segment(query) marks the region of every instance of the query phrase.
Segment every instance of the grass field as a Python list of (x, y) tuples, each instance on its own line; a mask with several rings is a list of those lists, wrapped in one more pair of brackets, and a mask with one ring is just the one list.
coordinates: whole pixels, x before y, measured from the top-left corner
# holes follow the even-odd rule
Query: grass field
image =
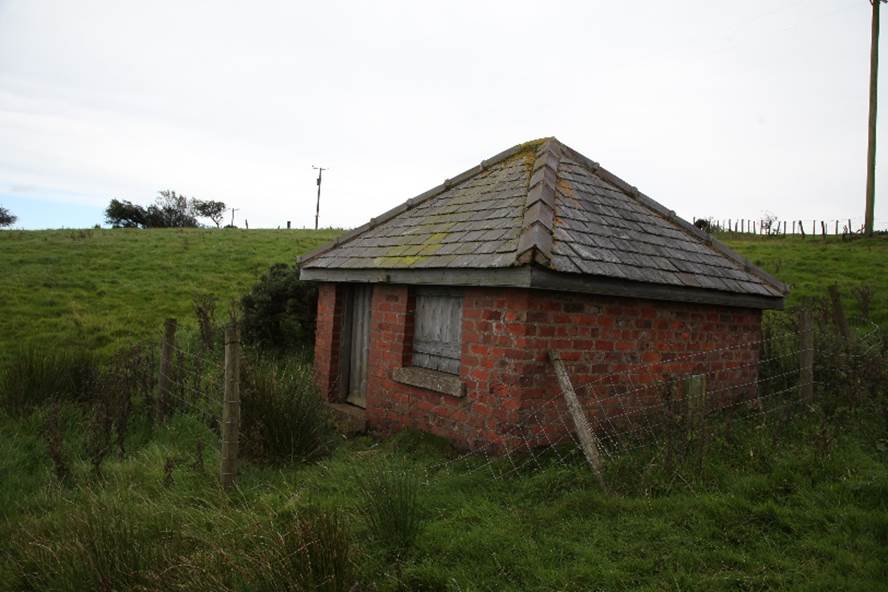
[(125, 344), (159, 335), (163, 319), (171, 317), (192, 319), (192, 298), (201, 295), (215, 295), (223, 315), (232, 299), (238, 299), (272, 263), (294, 263), (297, 256), (335, 237), (339, 231), (315, 231), (174, 229), (140, 230), (101, 230), (14, 231), (0, 232), (0, 332), (0, 352), (25, 341), (47, 344), (82, 345), (107, 354)]
[(782, 238), (750, 237), (744, 239), (730, 238), (724, 242), (757, 265), (791, 285), (792, 290), (786, 304), (791, 307), (806, 299), (824, 297), (827, 286), (837, 283), (843, 296), (843, 301), (850, 315), (859, 315), (861, 311), (854, 293), (857, 289), (867, 286), (873, 290), (872, 320), (884, 327), (888, 325), (888, 235), (883, 234), (874, 238), (846, 241), (832, 237), (827, 240), (793, 237)]
[[(218, 438), (200, 417), (183, 413), (155, 432), (138, 422), (130, 430), (125, 457), (106, 460), (103, 478), (94, 476), (85, 453), (90, 411), (82, 405), (65, 404), (59, 412), (65, 452), (70, 456), (75, 485), (63, 486), (54, 478), (43, 431), (48, 410), (43, 407), (22, 418), (0, 413), (0, 589), (29, 590), (127, 589), (287, 590), (286, 578), (305, 566), (267, 562), (284, 544), (300, 516), (335, 510), (343, 519), (354, 578), (364, 590), (879, 590), (888, 580), (888, 415), (868, 406), (828, 412), (816, 407), (791, 418), (739, 424), (718, 432), (703, 462), (680, 465), (676, 474), (664, 473), (657, 449), (644, 449), (608, 462), (606, 478), (616, 491), (604, 495), (576, 454), (566, 463), (544, 458), (541, 466), (500, 481), (457, 461), (445, 443), (407, 432), (382, 442), (366, 436), (342, 442), (330, 457), (315, 463), (278, 466), (245, 463), (236, 493), (223, 493), (217, 485)], [(0, 232), (0, 352), (30, 340), (51, 348), (81, 343), (107, 354), (127, 343), (157, 336), (163, 319), (171, 315), (192, 324), (192, 297), (211, 293), (223, 303), (242, 294), (272, 262), (285, 262), (335, 235), (335, 231), (94, 231)], [(850, 288), (868, 284), (875, 290), (871, 316), (884, 325), (888, 322), (888, 238), (849, 242), (752, 238), (728, 243), (794, 287), (789, 306), (806, 297), (821, 297), (830, 282), (842, 285), (850, 313), (858, 313)], [(398, 550), (376, 537), (365, 515), (361, 479), (379, 468), (415, 475), (419, 531), (413, 544)], [(197, 441), (207, 444), (205, 471), (192, 467)], [(305, 588), (339, 590), (328, 581)], [(22, 569), (35, 572), (30, 584), (21, 579)], [(166, 483), (164, 466), (176, 460)]]
[[(80, 344), (107, 354), (124, 344), (158, 335), (165, 317), (192, 318), (192, 298), (205, 293), (217, 297), (221, 309), (244, 293), (272, 263), (293, 262), (297, 256), (335, 237), (339, 231), (224, 230), (196, 229), (174, 230), (105, 230), (0, 231), (0, 311), (0, 361), (5, 350), (27, 341), (46, 344)], [(754, 237), (728, 240), (729, 245), (794, 287), (787, 303), (790, 307), (805, 297), (824, 296), (826, 286), (835, 282), (841, 286), (850, 315), (860, 313), (851, 291), (866, 284), (874, 289), (873, 320), (883, 325), (888, 324), (888, 235), (873, 239), (852, 241)]]

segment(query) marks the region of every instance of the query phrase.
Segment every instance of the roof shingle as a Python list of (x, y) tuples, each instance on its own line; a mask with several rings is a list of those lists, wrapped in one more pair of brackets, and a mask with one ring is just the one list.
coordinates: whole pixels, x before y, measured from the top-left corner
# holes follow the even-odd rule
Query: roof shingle
[(590, 160), (552, 138), (516, 146), (432, 190), (413, 199), (300, 260), (303, 268), (318, 270), (339, 268), (376, 270), (509, 268), (533, 264), (555, 272), (663, 285), (778, 298), (786, 294), (786, 286)]

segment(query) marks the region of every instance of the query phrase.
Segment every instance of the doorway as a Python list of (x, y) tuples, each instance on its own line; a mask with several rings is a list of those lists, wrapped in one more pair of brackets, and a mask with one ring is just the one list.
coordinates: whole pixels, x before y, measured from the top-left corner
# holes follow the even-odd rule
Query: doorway
[(368, 360), (370, 336), (372, 285), (352, 285), (349, 290), (347, 305), (347, 313), (344, 320), (343, 350), (345, 362), (342, 364), (345, 401), (358, 407), (365, 408), (368, 377)]

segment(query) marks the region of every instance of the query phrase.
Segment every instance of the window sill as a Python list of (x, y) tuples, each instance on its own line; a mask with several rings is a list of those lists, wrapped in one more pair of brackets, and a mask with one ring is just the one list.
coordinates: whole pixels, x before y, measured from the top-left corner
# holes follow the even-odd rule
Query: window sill
[(460, 398), (465, 397), (465, 388), (459, 377), (455, 375), (419, 367), (403, 367), (394, 369), (392, 376), (393, 380), (400, 383)]

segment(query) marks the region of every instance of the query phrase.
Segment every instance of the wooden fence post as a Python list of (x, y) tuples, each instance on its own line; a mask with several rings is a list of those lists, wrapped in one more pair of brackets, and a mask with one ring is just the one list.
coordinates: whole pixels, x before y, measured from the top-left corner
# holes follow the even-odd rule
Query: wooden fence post
[(155, 400), (155, 417), (157, 425), (164, 422), (169, 412), (170, 406), (170, 391), (172, 387), (171, 381), (173, 372), (173, 354), (177, 324), (176, 319), (170, 318), (165, 321), (164, 326), (164, 332), (161, 350), (161, 357), (158, 384), (158, 395)]
[(826, 225), (825, 221), (821, 221), (821, 225), (822, 235), (823, 239), (826, 239), (827, 235)]
[(813, 343), (813, 325), (810, 310), (804, 308), (799, 311), (799, 335), (800, 339), (799, 354), (800, 374), (799, 378), (800, 398), (808, 403), (813, 403), (813, 360), (814, 356)]
[(841, 334), (844, 340), (846, 347), (850, 345), (851, 337), (850, 330), (841, 301), (838, 286), (834, 284), (828, 287), (828, 291), (831, 303), (833, 320), (838, 330)]
[(222, 428), (220, 479), (223, 488), (230, 488), (234, 483), (236, 478), (239, 446), (240, 406), (239, 386), (240, 344), (239, 328), (234, 323), (225, 329), (225, 350), (224, 389)]
[(800, 220), (799, 223), (799, 231), (802, 238), (804, 239), (806, 235), (805, 234), (805, 233), (802, 220)]
[(705, 414), (706, 390), (706, 375), (701, 374), (688, 376), (684, 385), (685, 390), (684, 394), (688, 412), (688, 425), (689, 429), (688, 433), (689, 439), (699, 431), (702, 425)]
[(557, 352), (549, 350), (548, 355), (555, 369), (556, 375), (577, 433), (583, 453), (595, 476), (603, 490), (607, 491), (602, 472), (602, 462), (599, 451), (597, 439), (590, 427), (586, 416), (580, 404), (572, 385), (567, 371)]

